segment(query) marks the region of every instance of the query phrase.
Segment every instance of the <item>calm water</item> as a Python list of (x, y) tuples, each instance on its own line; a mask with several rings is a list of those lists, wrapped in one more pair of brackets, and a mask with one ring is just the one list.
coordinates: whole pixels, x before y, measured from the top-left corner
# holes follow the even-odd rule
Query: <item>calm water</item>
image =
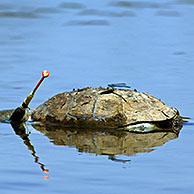
[[(68, 2), (64, 1), (38, 0), (29, 1), (23, 0), (1, 0), (0, 9), (0, 110), (14, 108), (19, 105), (32, 89), (40, 78), (42, 70), (48, 69), (51, 75), (41, 86), (29, 107), (34, 108), (55, 94), (64, 91), (68, 91), (73, 88), (105, 86), (109, 83), (125, 82), (140, 91), (147, 92), (163, 100), (166, 104), (176, 107), (182, 115), (191, 117), (190, 122), (183, 127), (178, 138), (169, 133), (161, 143), (162, 133), (152, 138), (139, 136), (134, 138), (126, 134), (106, 134), (95, 132), (80, 132), (69, 130), (65, 131), (58, 129), (58, 133), (44, 129), (35, 129), (32, 125), (27, 125), (27, 133), (19, 134), (8, 124), (0, 124), (0, 193), (60, 193), (77, 194), (86, 193), (90, 194), (149, 193), (194, 193), (194, 187), (194, 140), (194, 112), (194, 90), (192, 86), (193, 81), (194, 41), (194, 1), (190, 0), (154, 1), (120, 1), (114, 0), (94, 1), (84, 0)], [(134, 139), (138, 139), (138, 143), (134, 145)]]

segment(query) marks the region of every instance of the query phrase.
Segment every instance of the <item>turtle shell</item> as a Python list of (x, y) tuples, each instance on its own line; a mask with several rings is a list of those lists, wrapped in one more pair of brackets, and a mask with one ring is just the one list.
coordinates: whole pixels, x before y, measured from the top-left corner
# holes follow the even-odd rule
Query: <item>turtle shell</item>
[(165, 105), (162, 101), (155, 97), (147, 93), (143, 93), (131, 90), (118, 89), (106, 88), (98, 87), (100, 88), (87, 88), (75, 90), (71, 92), (66, 92), (58, 94), (49, 99), (44, 103), (38, 107), (33, 111), (31, 116), (33, 120), (38, 121), (45, 122), (58, 123), (78, 127), (83, 127), (112, 128), (124, 127), (133, 124), (146, 122), (149, 123), (159, 123), (165, 121), (171, 121), (176, 118), (177, 118), (179, 114), (177, 109)]

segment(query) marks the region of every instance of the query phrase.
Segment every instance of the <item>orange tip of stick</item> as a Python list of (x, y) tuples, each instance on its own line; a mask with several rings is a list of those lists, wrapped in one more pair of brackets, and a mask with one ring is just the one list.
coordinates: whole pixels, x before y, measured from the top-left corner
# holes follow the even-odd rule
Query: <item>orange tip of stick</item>
[(42, 73), (42, 76), (45, 78), (49, 76), (49, 72), (46, 70), (45, 69)]
[(44, 169), (43, 172), (45, 173), (49, 173), (49, 169)]

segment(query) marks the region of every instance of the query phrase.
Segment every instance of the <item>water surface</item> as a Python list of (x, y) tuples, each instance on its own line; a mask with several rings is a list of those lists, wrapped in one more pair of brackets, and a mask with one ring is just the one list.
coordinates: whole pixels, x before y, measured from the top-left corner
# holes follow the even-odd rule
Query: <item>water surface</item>
[[(147, 144), (138, 137), (141, 147), (135, 145), (136, 152), (130, 152), (129, 143), (122, 147), (125, 136), (109, 135), (88, 133), (77, 136), (75, 131), (59, 131), (62, 138), (58, 138), (59, 133), (51, 135), (28, 124), (26, 134), (17, 134), (9, 124), (0, 124), (0, 152), (1, 156), (0, 169), (0, 193), (39, 193), (43, 192), (52, 193), (87, 193), (91, 194), (102, 193), (146, 193), (192, 193), (194, 189), (193, 141), (194, 133), (193, 114), (194, 104), (193, 100), (194, 94), (193, 84), (194, 39), (193, 22), (194, 10), (194, 2), (185, 0), (147, 1), (129, 1), (107, 0), (96, 2), (86, 0), (76, 1), (50, 1), (2, 0), (0, 6), (0, 110), (13, 108), (19, 105), (32, 89), (40, 78), (42, 70), (48, 69), (52, 75), (42, 84), (30, 106), (33, 109), (53, 95), (60, 92), (72, 90), (74, 88), (105, 86), (110, 83), (124, 82), (141, 92), (148, 92), (161, 99), (167, 104), (177, 108), (183, 116), (191, 117), (189, 123), (184, 125), (178, 137), (172, 137), (159, 144), (159, 140), (152, 144)], [(106, 140), (108, 147), (95, 147), (95, 140)], [(128, 153), (123, 153), (124, 149)]]

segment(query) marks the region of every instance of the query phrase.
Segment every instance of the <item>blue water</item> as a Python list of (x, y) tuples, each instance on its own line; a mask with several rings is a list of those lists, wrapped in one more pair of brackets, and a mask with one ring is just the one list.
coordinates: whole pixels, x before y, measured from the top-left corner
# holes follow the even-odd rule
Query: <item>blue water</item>
[[(14, 108), (18, 106), (30, 92), (40, 78), (42, 70), (46, 69), (50, 72), (51, 76), (47, 78), (39, 89), (30, 106), (33, 109), (50, 97), (60, 92), (72, 90), (74, 88), (105, 86), (110, 83), (125, 82), (140, 91), (147, 92), (161, 99), (167, 104), (177, 108), (181, 115), (191, 117), (189, 123), (183, 126), (178, 138), (173, 139), (160, 146), (153, 147), (153, 151), (129, 155), (121, 154), (116, 157), (129, 161), (124, 163), (110, 160), (107, 154), (101, 155), (89, 152), (83, 152), (72, 145), (58, 145), (48, 136), (28, 125), (29, 140), (35, 151), (35, 157), (24, 143), (21, 137), (17, 135), (9, 124), (0, 124), (0, 193), (64, 193), (76, 194), (83, 193), (94, 194), (101, 193), (107, 194), (130, 193), (134, 194), (145, 193), (185, 193), (192, 193), (194, 189), (194, 166), (193, 161), (194, 131), (193, 114), (194, 104), (193, 100), (194, 94), (193, 84), (194, 38), (194, 2), (190, 0), (142, 1), (118, 1), (114, 0), (94, 1), (85, 0), (75, 1), (51, 1), (1, 0), (0, 9), (0, 110)], [(49, 172), (43, 172), (41, 168), (42, 163)]]

